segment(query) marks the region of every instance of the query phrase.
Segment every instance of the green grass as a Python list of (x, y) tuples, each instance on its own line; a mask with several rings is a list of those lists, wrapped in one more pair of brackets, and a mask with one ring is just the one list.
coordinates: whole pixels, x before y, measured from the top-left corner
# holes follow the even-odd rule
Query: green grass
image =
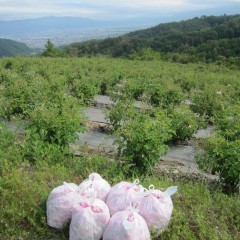
[[(81, 157), (72, 157), (66, 158), (64, 162), (60, 164), (51, 164), (41, 161), (37, 162), (34, 166), (22, 160), (11, 164), (11, 153), (6, 154), (6, 150), (3, 159), (0, 157), (2, 169), (0, 177), (0, 239), (68, 239), (68, 226), (62, 231), (53, 229), (46, 224), (46, 211), (45, 207), (47, 198), (51, 190), (55, 187), (62, 184), (63, 181), (79, 183), (92, 172), (97, 172), (100, 174), (112, 184), (114, 184), (122, 180), (134, 181), (132, 179), (139, 177), (142, 184), (146, 187), (150, 184), (154, 184), (156, 188), (164, 189), (173, 185), (178, 185), (178, 193), (173, 196), (174, 209), (171, 221), (169, 225), (158, 239), (226, 239), (240, 239), (240, 205), (239, 196), (235, 195), (226, 195), (216, 190), (214, 191), (209, 190), (203, 183), (185, 182), (182, 181), (174, 182), (170, 179), (159, 176), (136, 176), (126, 179), (115, 163), (104, 157), (87, 153)], [(12, 149), (5, 146), (5, 150)]]

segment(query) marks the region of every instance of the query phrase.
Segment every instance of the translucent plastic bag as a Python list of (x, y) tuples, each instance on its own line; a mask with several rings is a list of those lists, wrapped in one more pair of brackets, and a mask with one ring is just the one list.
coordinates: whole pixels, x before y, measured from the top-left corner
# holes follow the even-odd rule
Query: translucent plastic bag
[(47, 201), (46, 206), (47, 204), (47, 221), (49, 226), (59, 229), (63, 229), (64, 225), (70, 221), (72, 213), (71, 211), (73, 206), (74, 201), (78, 198), (80, 199), (82, 197), (77, 193), (78, 187), (76, 184), (72, 183), (62, 183), (64, 184), (60, 186), (53, 189), (50, 194)]
[(103, 236), (103, 240), (150, 240), (150, 235), (149, 230), (145, 221), (137, 212), (138, 211), (136, 208), (130, 207), (127, 210), (118, 212), (113, 215), (110, 220), (104, 232)]
[(171, 199), (171, 195), (173, 195), (176, 191), (177, 193), (177, 187), (173, 186), (174, 187), (170, 187), (164, 192), (163, 192), (159, 190), (155, 190), (153, 185), (150, 185), (148, 190), (145, 191), (140, 200), (139, 214), (144, 218), (149, 228), (153, 228), (153, 229), (157, 230), (158, 234), (156, 235), (159, 235), (163, 229), (163, 228), (167, 226), (171, 217), (172, 212), (173, 208), (173, 204)]
[(97, 198), (102, 200), (105, 201), (106, 201), (108, 194), (111, 189), (111, 187), (107, 181), (103, 179), (100, 175), (96, 173), (91, 173), (93, 174), (90, 174), (88, 179), (84, 180), (79, 186), (81, 188), (88, 188), (90, 185), (97, 193)]
[(123, 181), (119, 183), (113, 187), (112, 188), (108, 195), (107, 201), (106, 202), (109, 208), (111, 216), (112, 215), (118, 211), (122, 211), (125, 210), (132, 202), (133, 204), (137, 202), (141, 195), (139, 194), (144, 191), (143, 186), (139, 185), (139, 180), (137, 179), (132, 183)]
[(70, 240), (97, 240), (101, 239), (105, 228), (110, 219), (110, 215), (109, 210), (106, 204), (102, 200), (96, 199), (86, 199), (75, 203), (72, 212), (72, 218), (70, 226)]

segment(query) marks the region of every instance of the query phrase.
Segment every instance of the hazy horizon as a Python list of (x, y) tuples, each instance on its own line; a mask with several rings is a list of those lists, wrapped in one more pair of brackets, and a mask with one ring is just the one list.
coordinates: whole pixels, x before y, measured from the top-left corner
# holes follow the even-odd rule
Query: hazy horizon
[(51, 0), (53, 1), (45, 0), (40, 1), (34, 0), (23, 0), (19, 1), (15, 0), (0, 0), (0, 21), (32, 19), (52, 16), (57, 17), (79, 17), (97, 20), (119, 20), (142, 19), (152, 18), (153, 19), (167, 19), (171, 20), (197, 16), (202, 15), (211, 15), (234, 14), (240, 13), (240, 0), (227, 0), (225, 1), (221, 0), (217, 1), (215, 0), (211, 1), (203, 0), (167, 0), (133, 0), (129, 1), (125, 0), (116, 0), (111, 2), (104, 0), (100, 2), (96, 0)]
[[(92, 39), (102, 39), (108, 37), (115, 37), (132, 31), (155, 26), (161, 23), (171, 22), (185, 20), (204, 15), (208, 16), (213, 15), (217, 16), (225, 14), (240, 14), (240, 0), (215, 0), (211, 1), (203, 0), (167, 0), (131, 0), (131, 2), (126, 0), (116, 0), (112, 2), (104, 0), (100, 2), (96, 0), (42, 0), (41, 2), (37, 0), (0, 0), (0, 38), (16, 40), (25, 43), (29, 46), (35, 48), (43, 48), (48, 38), (59, 47), (73, 42), (79, 42)], [(32, 21), (31, 20), (45, 18), (48, 17), (78, 17), (81, 19), (47, 19)], [(94, 21), (83, 20), (82, 18), (89, 19)], [(14, 21), (16, 20), (29, 20), (31, 21)]]

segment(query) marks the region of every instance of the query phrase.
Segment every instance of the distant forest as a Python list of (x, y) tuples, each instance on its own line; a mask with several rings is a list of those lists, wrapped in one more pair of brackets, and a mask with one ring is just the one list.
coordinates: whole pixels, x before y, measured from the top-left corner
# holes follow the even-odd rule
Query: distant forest
[(233, 58), (239, 58), (240, 54), (240, 15), (225, 15), (221, 16), (203, 16), (184, 21), (160, 24), (154, 27), (143, 30), (135, 31), (118, 37), (101, 40), (94, 40), (78, 43), (74, 43), (67, 46), (66, 50), (68, 54), (77, 56), (102, 54), (117, 57), (126, 57), (130, 58), (139, 56), (145, 52), (158, 53), (169, 56), (176, 61), (180, 60), (182, 62), (194, 59), (202, 60), (208, 62)]

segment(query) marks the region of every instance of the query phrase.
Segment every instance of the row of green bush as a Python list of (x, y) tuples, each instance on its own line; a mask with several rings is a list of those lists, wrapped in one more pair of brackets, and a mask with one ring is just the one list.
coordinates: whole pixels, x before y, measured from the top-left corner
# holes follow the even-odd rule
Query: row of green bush
[(18, 114), (26, 115), (40, 102), (44, 101), (54, 92), (70, 95), (79, 100), (84, 104), (89, 104), (94, 95), (99, 94), (109, 94), (112, 92), (120, 92), (125, 97), (137, 100), (142, 100), (154, 106), (162, 108), (169, 108), (183, 103), (187, 100), (192, 103), (191, 110), (207, 118), (210, 122), (220, 113), (223, 108), (236, 102), (239, 98), (239, 86), (238, 81), (239, 75), (239, 71), (235, 70), (229, 70), (223, 66), (196, 64), (180, 65), (157, 60), (149, 61), (133, 61), (117, 59), (100, 58), (85, 58), (81, 59), (67, 58), (52, 59), (48, 58), (43, 59), (39, 58), (27, 58), (5, 59), (1, 61), (0, 81), (1, 87), (1, 115), (9, 117)]
[[(239, 128), (238, 124), (233, 123), (235, 129), (228, 126), (232, 124), (227, 122), (226, 117), (220, 117), (225, 114), (225, 109), (230, 109), (239, 99), (239, 87), (238, 83), (239, 71), (227, 69), (221, 66), (193, 64), (185, 65), (166, 63), (162, 61), (131, 61), (98, 57), (94, 58), (72, 59), (25, 58), (5, 59), (1, 60), (0, 85), (0, 115), (8, 119), (19, 117), (27, 119), (25, 145), (29, 152), (24, 156), (34, 162), (40, 156), (46, 158), (45, 152), (52, 148), (53, 155), (52, 160), (56, 162), (61, 160), (69, 152), (69, 143), (74, 142), (76, 138), (76, 132), (82, 131), (83, 118), (81, 112), (82, 107), (87, 105), (96, 93), (109, 93), (117, 103), (108, 114), (110, 120), (119, 138), (118, 142), (119, 148), (118, 159), (124, 158), (127, 166), (130, 165), (132, 170), (145, 171), (154, 166), (158, 161), (158, 156), (165, 153), (170, 142), (183, 141), (190, 138), (204, 121), (217, 124), (217, 129), (228, 128), (223, 135), (224, 141), (219, 148), (223, 149), (220, 159), (226, 159), (220, 161), (210, 153), (204, 156), (203, 165), (207, 168), (209, 161), (219, 166), (213, 168), (215, 172), (219, 173), (223, 182), (236, 188), (239, 182), (238, 159), (234, 155), (239, 136), (235, 137), (234, 142), (230, 138)], [(145, 112), (137, 112), (132, 105), (134, 100), (140, 99), (150, 106), (151, 111), (147, 108)], [(215, 149), (215, 145), (206, 143), (206, 145)], [(224, 164), (227, 162), (231, 163), (229, 168)], [(53, 157), (58, 154), (57, 158)]]
[(215, 127), (216, 125), (215, 133), (208, 139), (204, 143), (204, 152), (199, 155), (199, 164), (202, 169), (207, 170), (213, 173), (218, 173), (221, 181), (224, 185), (224, 189), (232, 191), (239, 191), (240, 189), (240, 129), (240, 104), (239, 102), (227, 108), (218, 117), (215, 121)]

